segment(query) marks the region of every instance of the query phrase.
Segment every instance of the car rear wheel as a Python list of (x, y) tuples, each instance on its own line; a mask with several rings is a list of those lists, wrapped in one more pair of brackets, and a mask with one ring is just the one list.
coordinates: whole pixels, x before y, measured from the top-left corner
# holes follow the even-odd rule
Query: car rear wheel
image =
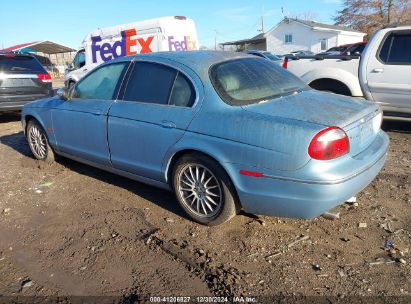
[(174, 167), (173, 174), (173, 185), (175, 193), (180, 205), (191, 218), (197, 222), (207, 225), (212, 226), (221, 224), (229, 220), (237, 214), (238, 210), (235, 191), (230, 179), (224, 170), (213, 160), (200, 154), (193, 154), (184, 156), (178, 160)]
[(30, 149), (35, 158), (42, 161), (51, 162), (55, 160), (55, 156), (53, 151), (49, 143), (47, 135), (43, 128), (39, 124), (36, 120), (30, 120), (27, 126), (27, 130), (26, 134)]

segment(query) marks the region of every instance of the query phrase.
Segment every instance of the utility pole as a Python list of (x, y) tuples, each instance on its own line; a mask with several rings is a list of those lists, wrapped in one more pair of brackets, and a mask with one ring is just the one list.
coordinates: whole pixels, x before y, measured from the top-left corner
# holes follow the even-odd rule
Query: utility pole
[(264, 33), (264, 15), (262, 15), (261, 18), (261, 29), (259, 29), (256, 31)]
[(261, 32), (264, 33), (264, 13), (261, 18)]

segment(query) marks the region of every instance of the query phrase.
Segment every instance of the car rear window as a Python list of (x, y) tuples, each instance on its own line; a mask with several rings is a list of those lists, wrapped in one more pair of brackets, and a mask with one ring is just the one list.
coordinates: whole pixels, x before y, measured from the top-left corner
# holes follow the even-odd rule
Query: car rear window
[(17, 55), (9, 54), (4, 55), (0, 55), (0, 71), (3, 72), (15, 73), (24, 72), (33, 72), (31, 71), (40, 72), (44, 72), (44, 69), (37, 59), (31, 56)]
[(275, 55), (271, 54), (273, 53), (268, 52), (264, 52), (264, 55), (269, 59), (273, 61), (277, 61), (281, 60), (280, 58)]
[(243, 58), (223, 62), (215, 65), (210, 68), (210, 77), (213, 85), (217, 92), (224, 102), (230, 105), (239, 106), (256, 103), (291, 94), (308, 88), (301, 80), (281, 67), (276, 65), (269, 61), (259, 58)]

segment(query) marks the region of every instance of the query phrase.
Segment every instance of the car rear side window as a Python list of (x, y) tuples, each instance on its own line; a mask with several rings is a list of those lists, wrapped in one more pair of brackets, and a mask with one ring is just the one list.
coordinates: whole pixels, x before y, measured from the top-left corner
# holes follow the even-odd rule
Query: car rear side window
[(228, 104), (235, 106), (239, 106), (256, 103), (263, 101), (290, 94), (307, 88), (307, 86), (298, 78), (281, 67), (261, 58), (242, 58), (219, 63), (211, 67), (210, 72), (210, 77), (214, 87), (222, 100)]
[(169, 67), (160, 64), (141, 62), (137, 62), (134, 67), (129, 78), (124, 94), (123, 100), (159, 104), (168, 104), (172, 87), (177, 75), (177, 71)]
[(194, 104), (195, 98), (195, 92), (193, 87), (190, 81), (183, 75), (179, 71), (173, 87), (169, 102), (170, 105), (172, 105), (184, 107), (190, 107)]
[(379, 55), (379, 59), (384, 63), (388, 64), (407, 65), (411, 65), (411, 51), (410, 53), (411, 45), (411, 32), (408, 31), (406, 32), (391, 33), (385, 40), (383, 45), (380, 50)]
[(124, 63), (116, 63), (103, 66), (94, 71), (83, 78), (75, 87), (73, 94), (73, 98), (86, 99), (93, 99), (112, 100), (116, 97), (115, 94), (118, 88), (119, 81), (123, 78), (123, 75), (128, 62)]
[(30, 72), (45, 72), (45, 70), (38, 60), (32, 56), (19, 55), (9, 54), (0, 55), (0, 72), (14, 73), (25, 72), (25, 73)]

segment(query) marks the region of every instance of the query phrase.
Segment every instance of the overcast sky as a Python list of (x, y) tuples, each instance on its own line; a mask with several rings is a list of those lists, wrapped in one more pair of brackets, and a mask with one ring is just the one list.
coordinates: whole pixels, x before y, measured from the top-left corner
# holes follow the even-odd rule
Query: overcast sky
[(73, 0), (69, 1), (49, 0), (33, 1), (25, 0), (2, 2), (0, 12), (0, 47), (6, 47), (16, 44), (44, 40), (51, 40), (77, 49), (88, 32), (96, 28), (165, 16), (182, 15), (192, 18), (196, 23), (200, 45), (209, 47), (214, 45), (214, 35), (217, 30), (217, 41), (221, 42), (247, 38), (258, 34), (257, 30), (261, 27), (261, 15), (265, 14), (265, 27), (266, 31), (282, 19), (282, 7), (284, 15), (302, 15), (307, 12), (314, 14), (316, 22), (333, 23), (333, 17), (342, 4), (340, 0), (216, 0), (153, 0), (149, 1), (129, 0)]

